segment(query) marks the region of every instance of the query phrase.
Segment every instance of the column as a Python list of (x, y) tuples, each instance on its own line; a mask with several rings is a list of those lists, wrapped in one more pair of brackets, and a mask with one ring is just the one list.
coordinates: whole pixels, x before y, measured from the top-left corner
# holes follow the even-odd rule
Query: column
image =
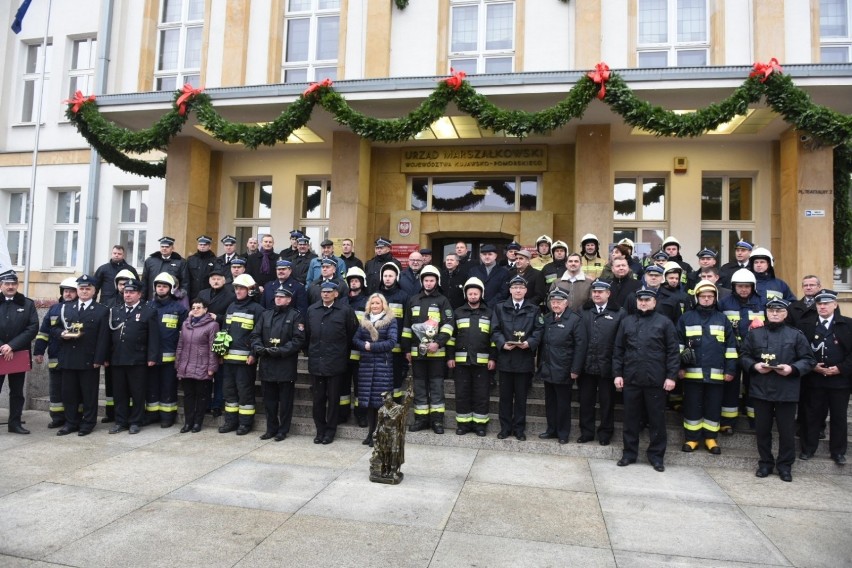
[[(210, 182), (211, 150), (209, 146), (193, 138), (187, 137), (177, 137), (171, 143), (168, 150), (163, 228), (163, 234), (176, 238), (176, 248), (183, 256), (196, 250), (195, 241), (198, 235), (209, 232), (207, 227)], [(151, 242), (160, 236), (155, 235)]]
[(574, 251), (579, 250), (580, 237), (587, 233), (595, 233), (604, 248), (611, 240), (613, 228), (613, 209), (612, 204), (613, 176), (611, 168), (610, 125), (581, 125), (577, 128), (575, 151), (575, 224), (573, 234), (573, 241), (569, 244)]
[(337, 131), (333, 133), (332, 146), (332, 191), (330, 217), (330, 237), (335, 238), (354, 238), (359, 256), (372, 249), (367, 243), (370, 202), (369, 196), (371, 147), (369, 142), (350, 132)]

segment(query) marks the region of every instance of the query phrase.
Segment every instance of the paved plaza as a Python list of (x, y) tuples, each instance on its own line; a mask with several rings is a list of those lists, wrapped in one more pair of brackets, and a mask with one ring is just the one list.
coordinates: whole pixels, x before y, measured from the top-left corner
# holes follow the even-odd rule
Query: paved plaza
[(178, 434), (178, 428), (147, 427), (139, 435), (108, 435), (102, 424), (91, 436), (58, 438), (47, 427), (47, 412), (25, 411), (29, 437), (0, 432), (0, 566), (29, 567), (67, 566), (112, 568), (123, 567), (398, 566), (402, 567), (497, 566), (737, 567), (756, 566), (836, 567), (852, 565), (852, 475), (794, 474), (794, 483), (782, 483), (777, 476), (757, 480), (751, 470), (671, 465), (661, 475), (644, 462), (620, 469), (613, 460), (409, 443), (406, 449), (405, 480), (397, 487), (368, 482), (369, 449), (357, 440), (339, 438), (332, 446), (314, 445), (309, 436), (295, 435), (280, 443), (247, 436), (221, 435), (209, 427), (198, 434)]

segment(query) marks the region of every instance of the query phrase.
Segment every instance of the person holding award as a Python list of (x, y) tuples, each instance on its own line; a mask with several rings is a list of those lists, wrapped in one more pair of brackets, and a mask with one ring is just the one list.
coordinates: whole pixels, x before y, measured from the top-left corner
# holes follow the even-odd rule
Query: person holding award
[[(795, 416), (799, 393), (801, 377), (809, 373), (817, 365), (812, 349), (802, 332), (786, 323), (789, 303), (781, 298), (773, 298), (767, 302), (765, 310), (767, 322), (764, 326), (752, 329), (744, 340), (740, 355), (742, 367), (750, 376), (750, 396), (754, 407), (757, 448), (760, 456), (756, 476), (761, 478), (766, 477), (776, 468), (781, 481), (792, 482), (791, 467), (795, 459)], [(772, 433), (773, 419), (778, 430), (779, 442), (777, 460), (772, 453)]]

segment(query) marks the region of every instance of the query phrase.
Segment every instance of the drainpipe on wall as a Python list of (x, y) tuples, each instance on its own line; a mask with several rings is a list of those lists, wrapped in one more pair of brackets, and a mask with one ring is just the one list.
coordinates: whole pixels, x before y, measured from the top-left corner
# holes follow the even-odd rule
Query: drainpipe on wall
[[(84, 232), (84, 240), (85, 244), (82, 265), (84, 273), (92, 274), (95, 268), (95, 263), (97, 227), (97, 211), (99, 199), (99, 192), (101, 168), (100, 157), (93, 148), (90, 153), (88, 184), (88, 194)], [(95, 74), (96, 78), (95, 89), (95, 95), (101, 95), (106, 93), (113, 17), (113, 0), (102, 0), (101, 7), (101, 17), (98, 34), (98, 56)]]

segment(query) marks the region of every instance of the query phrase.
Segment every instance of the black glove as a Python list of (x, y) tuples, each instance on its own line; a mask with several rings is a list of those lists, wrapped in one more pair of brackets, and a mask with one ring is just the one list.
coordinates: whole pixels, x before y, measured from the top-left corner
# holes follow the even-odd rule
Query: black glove
[(257, 346), (253, 347), (253, 354), (257, 357), (258, 357), (264, 354), (266, 350), (263, 346)]
[(272, 357), (280, 357), (281, 353), (281, 349), (278, 347), (266, 347), (265, 350), (266, 354)]

